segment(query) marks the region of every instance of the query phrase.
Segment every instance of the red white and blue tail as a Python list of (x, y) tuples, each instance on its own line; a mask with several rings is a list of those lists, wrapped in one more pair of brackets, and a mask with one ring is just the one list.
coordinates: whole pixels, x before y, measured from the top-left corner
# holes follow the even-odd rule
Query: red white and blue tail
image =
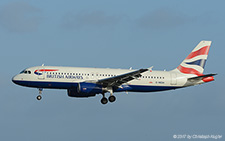
[(201, 41), (183, 61), (175, 70), (178, 71), (183, 74), (191, 74), (199, 76), (203, 75), (205, 65), (208, 55), (209, 50), (211, 45), (211, 41)]

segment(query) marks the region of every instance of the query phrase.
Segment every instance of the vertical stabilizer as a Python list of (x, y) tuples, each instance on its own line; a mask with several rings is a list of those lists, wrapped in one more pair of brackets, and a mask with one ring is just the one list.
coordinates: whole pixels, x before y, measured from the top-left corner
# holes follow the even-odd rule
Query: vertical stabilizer
[(194, 74), (198, 76), (202, 75), (204, 71), (205, 64), (207, 59), (209, 50), (211, 45), (211, 41), (201, 41), (192, 51), (183, 61), (175, 70), (180, 72), (184, 74)]

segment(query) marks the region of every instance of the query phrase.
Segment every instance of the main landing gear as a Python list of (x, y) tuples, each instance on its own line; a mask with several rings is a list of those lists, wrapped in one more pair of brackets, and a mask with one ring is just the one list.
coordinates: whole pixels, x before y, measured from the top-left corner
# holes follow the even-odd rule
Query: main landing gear
[(102, 96), (101, 103), (103, 104), (107, 104), (109, 100), (111, 103), (113, 102), (117, 99), (116, 98), (113, 94), (113, 92), (111, 89), (110, 94), (110, 95), (108, 99), (105, 97), (105, 93), (103, 93), (103, 98)]
[(42, 94), (43, 89), (41, 88), (37, 89), (39, 90), (39, 94), (36, 98), (38, 99), (36, 100), (41, 100), (42, 98), (41, 94)]
[(116, 99), (117, 98), (113, 95), (111, 96), (107, 99), (104, 95), (103, 98), (101, 100), (102, 105), (103, 104), (107, 104), (109, 102), (107, 101), (114, 102)]

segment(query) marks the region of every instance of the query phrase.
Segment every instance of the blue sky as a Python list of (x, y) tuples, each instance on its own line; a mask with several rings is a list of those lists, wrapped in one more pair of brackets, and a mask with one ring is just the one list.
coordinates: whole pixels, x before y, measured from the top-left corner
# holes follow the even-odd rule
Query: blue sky
[[(128, 140), (132, 141), (141, 140), (173, 140), (173, 134), (184, 134), (225, 135), (225, 126), (224, 122), (225, 116), (225, 100), (223, 84), (224, 80), (224, 58), (225, 16), (224, 1), (198, 0), (181, 1), (177, 0), (163, 0), (155, 1), (143, 0), (137, 1), (129, 0), (115, 1), (97, 0), (93, 1), (89, 0), (81, 1), (66, 0), (62, 1), (56, 0), (0, 0), (0, 44), (1, 48), (0, 57), (1, 66), (0, 73), (0, 88), (1, 92), (0, 107), (0, 140), (30, 140), (34, 141), (43, 140), (106, 140), (110, 141), (121, 140)], [(82, 67), (132, 68), (147, 68), (154, 65), (154, 70), (170, 70), (178, 66), (181, 62), (201, 40), (209, 40), (213, 41), (205, 69), (205, 73), (218, 73), (214, 82), (198, 86), (172, 91), (141, 94), (143, 93), (116, 93), (117, 100), (114, 104), (100, 105), (101, 95), (89, 99), (72, 98), (68, 97), (65, 90), (44, 90), (42, 102), (35, 99), (38, 94), (37, 89), (25, 88), (15, 85), (11, 82), (11, 78), (25, 68), (42, 64), (51, 65)]]

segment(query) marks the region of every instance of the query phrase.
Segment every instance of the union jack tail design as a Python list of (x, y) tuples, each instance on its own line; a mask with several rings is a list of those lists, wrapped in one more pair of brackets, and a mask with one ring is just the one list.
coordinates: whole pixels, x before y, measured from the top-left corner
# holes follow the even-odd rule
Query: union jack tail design
[(199, 76), (203, 75), (205, 65), (208, 55), (209, 50), (211, 45), (211, 41), (201, 41), (183, 61), (175, 70), (177, 70), (182, 73), (185, 74), (193, 74)]

